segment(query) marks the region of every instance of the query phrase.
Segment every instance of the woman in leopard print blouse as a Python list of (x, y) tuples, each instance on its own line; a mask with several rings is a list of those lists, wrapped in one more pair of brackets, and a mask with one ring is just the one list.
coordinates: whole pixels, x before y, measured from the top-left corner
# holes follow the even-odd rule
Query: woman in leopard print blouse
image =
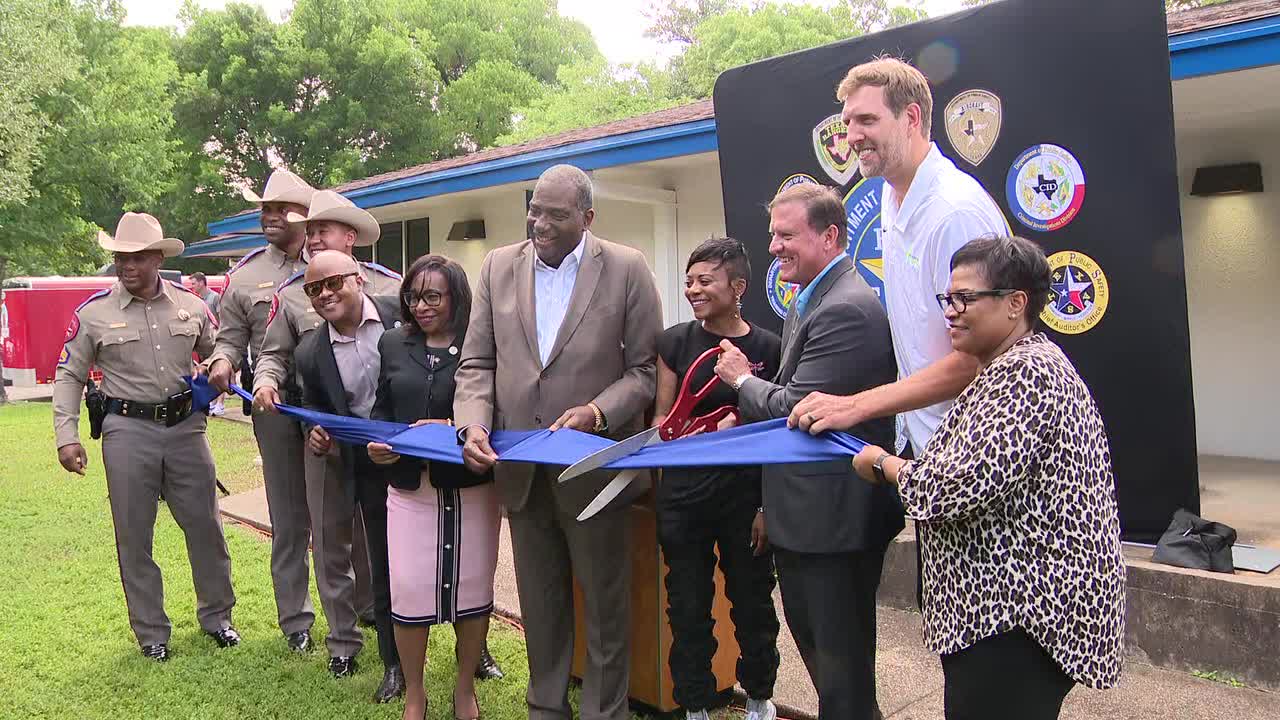
[(1060, 348), (1033, 328), (1047, 300), (1051, 273), (1042, 249), (1022, 238), (986, 238), (970, 242), (952, 257), (950, 293), (939, 295), (954, 349), (978, 357), (981, 370), (960, 396), (916, 461), (903, 461), (878, 448), (866, 448), (853, 463), (866, 480), (896, 483), (908, 516), (917, 521), (922, 560), (924, 638), (926, 645), (942, 656), (946, 718), (1057, 718), (1064, 698), (1076, 682), (1095, 688), (1114, 687), (1120, 675), (1123, 628), (1125, 575), (1109, 448), (1103, 423), (1088, 389)]

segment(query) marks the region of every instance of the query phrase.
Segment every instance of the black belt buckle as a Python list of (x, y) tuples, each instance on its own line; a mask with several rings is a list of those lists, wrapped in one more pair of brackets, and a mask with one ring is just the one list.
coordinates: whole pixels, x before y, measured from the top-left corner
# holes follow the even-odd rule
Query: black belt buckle
[(159, 422), (163, 421), (166, 427), (172, 427), (180, 423), (192, 414), (193, 402), (193, 393), (189, 390), (169, 396), (162, 405), (157, 405), (155, 421)]

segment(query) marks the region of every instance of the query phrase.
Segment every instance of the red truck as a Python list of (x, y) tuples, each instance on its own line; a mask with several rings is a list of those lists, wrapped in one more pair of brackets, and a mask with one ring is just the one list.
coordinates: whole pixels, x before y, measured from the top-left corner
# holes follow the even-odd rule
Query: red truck
[[(52, 382), (67, 327), (76, 308), (95, 292), (111, 287), (116, 278), (110, 276), (56, 277), (15, 277), (5, 281), (0, 309), (0, 348), (3, 352), (4, 380), (15, 386), (29, 386)], [(220, 293), (225, 286), (225, 275), (207, 276), (207, 285)], [(162, 276), (180, 283), (183, 277), (174, 271), (164, 270)]]

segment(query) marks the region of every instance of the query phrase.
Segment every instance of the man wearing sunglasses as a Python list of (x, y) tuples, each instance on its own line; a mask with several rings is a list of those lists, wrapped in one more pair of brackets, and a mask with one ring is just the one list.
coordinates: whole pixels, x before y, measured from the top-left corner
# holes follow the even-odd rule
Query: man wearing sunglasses
[[(305, 454), (303, 461), (317, 588), (330, 629), (326, 642), (330, 655), (329, 668), (334, 677), (345, 677), (356, 672), (355, 657), (363, 646), (355, 603), (356, 583), (352, 560), (353, 553), (355, 506), (345, 487), (346, 470), (339, 456)], [(304, 288), (309, 287), (319, 298), (328, 276), (312, 279), (324, 282), (311, 286), (303, 270), (281, 284), (274, 296), (254, 381), (255, 406), (258, 412), (274, 413), (276, 403), (302, 404), (304, 383), (295, 370), (295, 355), (303, 339), (326, 323)], [(307, 215), (289, 212), (286, 219), (295, 226), (305, 224), (307, 252), (312, 258), (327, 250), (351, 257), (354, 247), (374, 245), (381, 231), (374, 217), (334, 191), (318, 191), (313, 195)], [(372, 263), (357, 263), (352, 257), (352, 265), (366, 295), (395, 297), (399, 291), (400, 275)], [(387, 663), (388, 673), (376, 697), (387, 701), (404, 689), (391, 669), (399, 663)]]
[[(368, 419), (373, 406), (380, 368), (379, 339), (384, 331), (401, 325), (399, 301), (395, 295), (369, 296), (358, 263), (349, 255), (335, 250), (322, 250), (311, 258), (301, 287), (323, 324), (300, 339), (294, 357), (303, 392), (302, 406), (325, 413)], [(375, 621), (379, 652), (384, 665), (384, 680), (374, 696), (375, 702), (386, 702), (404, 692), (404, 680), (394, 642), (391, 617), (387, 538), (386, 482), (361, 447), (334, 444), (325, 430), (315, 426), (308, 431), (308, 444), (312, 457), (338, 467), (339, 497), (325, 496), (325, 508), (334, 510), (330, 517), (345, 529), (352, 528), (353, 515), (339, 515), (359, 508), (367, 533)]]

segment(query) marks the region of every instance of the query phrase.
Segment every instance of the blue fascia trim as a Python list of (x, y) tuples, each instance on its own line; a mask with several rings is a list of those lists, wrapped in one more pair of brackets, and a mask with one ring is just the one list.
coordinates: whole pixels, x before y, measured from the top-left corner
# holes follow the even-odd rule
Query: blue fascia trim
[(1174, 36), (1169, 41), (1171, 57), (1171, 79), (1176, 80), (1280, 64), (1280, 15)]
[(200, 257), (209, 255), (213, 253), (235, 250), (247, 250), (256, 248), (266, 244), (266, 237), (261, 234), (249, 234), (215, 240), (208, 240), (188, 245), (180, 257)]
[[(367, 209), (435, 196), (536, 179), (549, 166), (568, 161), (586, 170), (598, 169), (715, 151), (719, 148), (714, 118), (600, 138), (396, 180), (354, 190), (343, 194), (358, 206)], [(210, 235), (259, 230), (259, 212), (222, 219), (209, 224)]]

